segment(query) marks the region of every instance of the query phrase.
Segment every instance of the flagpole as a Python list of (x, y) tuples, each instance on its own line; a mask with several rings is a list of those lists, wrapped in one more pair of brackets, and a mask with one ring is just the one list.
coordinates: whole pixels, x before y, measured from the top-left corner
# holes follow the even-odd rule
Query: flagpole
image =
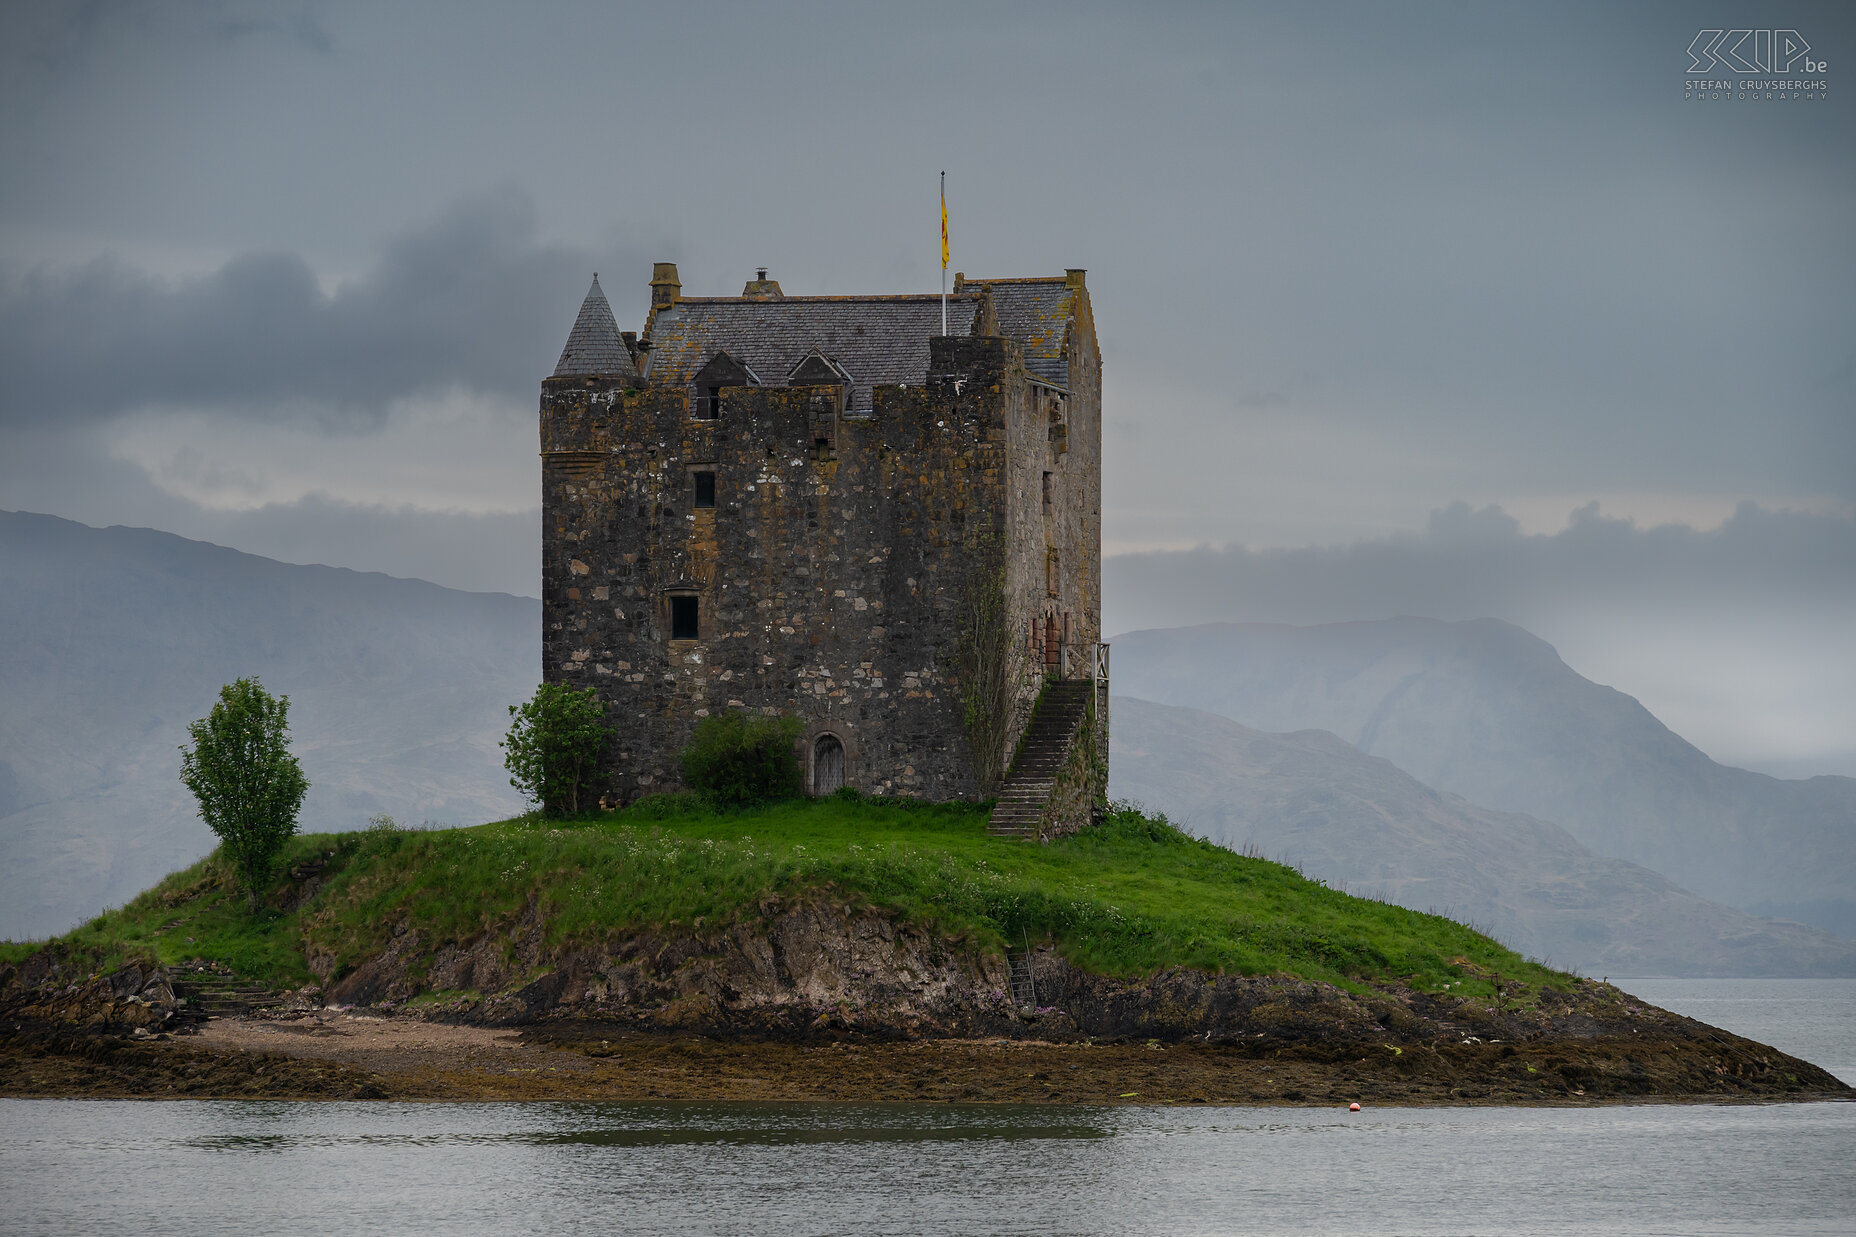
[(948, 335), (947, 295), (947, 270), (948, 262), (947, 221), (945, 195), (945, 170), (940, 175), (942, 250), (941, 298), (942, 336)]

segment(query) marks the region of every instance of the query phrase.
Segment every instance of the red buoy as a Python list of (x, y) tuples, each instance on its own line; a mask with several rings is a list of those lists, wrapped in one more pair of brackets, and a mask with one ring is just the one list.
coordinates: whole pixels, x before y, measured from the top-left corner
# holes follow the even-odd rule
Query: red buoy
[(1350, 1104), (1349, 1111), (1352, 1112), (1357, 1112), (1361, 1111), (1361, 1105), (1356, 1102)]

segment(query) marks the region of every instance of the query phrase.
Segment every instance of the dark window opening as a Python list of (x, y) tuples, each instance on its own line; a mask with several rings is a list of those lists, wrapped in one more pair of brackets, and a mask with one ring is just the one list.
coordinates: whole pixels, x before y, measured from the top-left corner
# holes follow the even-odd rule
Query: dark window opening
[(694, 474), (694, 508), (712, 508), (716, 507), (716, 474), (711, 471), (699, 471)]
[(1053, 474), (1047, 471), (1042, 474), (1042, 502), (1043, 510), (1047, 513), (1053, 509)]
[(671, 625), (671, 638), (675, 640), (694, 640), (699, 638), (698, 607), (698, 597), (691, 595), (677, 595), (670, 598)]
[(706, 391), (706, 397), (702, 402), (699, 414), (699, 419), (719, 419), (721, 386), (709, 386)]

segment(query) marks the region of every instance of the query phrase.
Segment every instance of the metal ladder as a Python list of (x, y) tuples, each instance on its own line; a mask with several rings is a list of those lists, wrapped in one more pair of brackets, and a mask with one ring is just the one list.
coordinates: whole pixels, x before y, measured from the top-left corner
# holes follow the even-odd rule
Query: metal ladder
[(1035, 1010), (1037, 1005), (1028, 938), (1023, 949), (1013, 949), (1010, 945), (1006, 948), (1010, 977), (1011, 998), (1014, 1005), (1020, 1009)]

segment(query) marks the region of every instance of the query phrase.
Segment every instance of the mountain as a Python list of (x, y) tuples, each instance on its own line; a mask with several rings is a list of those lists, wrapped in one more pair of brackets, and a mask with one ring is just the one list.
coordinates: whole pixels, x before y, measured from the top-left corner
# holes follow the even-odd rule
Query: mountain
[(1129, 633), (1112, 642), (1116, 692), (1202, 710), (1266, 731), (1327, 730), (1435, 788), (1490, 807), (1553, 821), (1594, 852), (1643, 865), (1708, 898), (1755, 912), (1808, 922), (1856, 938), (1856, 778), (1783, 780), (1718, 764), (1664, 726), (1628, 694), (1587, 681), (1564, 664), (1550, 645), (1515, 626), (1493, 620), (1454, 622), (1407, 618), (1316, 626), (1222, 624)]
[(293, 745), (312, 784), (300, 819), (304, 829), (354, 829), (381, 811), (407, 822), (469, 823), (511, 815), (522, 807), (507, 781), (496, 741), (508, 726), (505, 706), (531, 695), (539, 673), (539, 604), (535, 599), (454, 591), (424, 582), (315, 566), (290, 565), (145, 529), (91, 527), (42, 515), (0, 512), (0, 938), (50, 934), (136, 892), (215, 845), (177, 776), (186, 724), (208, 713), (222, 683), (257, 675), (272, 692), (290, 695)]
[(1111, 706), (1111, 792), (1167, 814), (1175, 823), (1223, 845), (1291, 863), (1341, 889), (1474, 923), (1519, 951), (1594, 974), (1856, 976), (1856, 943), (1814, 928), (1755, 916), (1702, 899), (1649, 869), (1594, 854), (1562, 828), (1529, 816), (1493, 811), (1423, 785), (1387, 760), (1375, 758), (1326, 731), (1267, 734), (1208, 713), (1117, 696)]
[[(529, 598), (458, 592), (415, 580), (286, 564), (145, 529), (95, 529), (46, 516), (0, 513), (0, 937), (56, 932), (203, 854), (214, 844), (176, 775), (186, 724), (208, 712), (222, 683), (249, 674), (291, 697), (294, 745), (312, 782), (302, 820), (305, 829), (354, 829), (380, 811), (408, 822), (472, 823), (518, 812), (496, 742), (507, 726), (505, 706), (530, 694), (538, 671), (540, 604)], [(1312, 873), (1479, 920), (1530, 951), (1599, 970), (1713, 970), (1740, 973), (1832, 973), (1842, 955), (1814, 935), (1728, 913), (1639, 868), (1596, 857), (1553, 825), (1470, 806), (1326, 735), (1257, 735), (1225, 720), (1128, 701), (1115, 706), (1113, 786), (1241, 846), (1247, 841), (1304, 863)], [(1268, 650), (1246, 657), (1218, 628), (1126, 636), (1115, 645), (1117, 686), (1238, 692), (1247, 678), (1266, 682), (1254, 701), (1324, 708), (1334, 728), (1381, 667), (1422, 664), (1413, 653), (1364, 661), (1369, 672), (1295, 680), (1308, 666)], [(1556, 691), (1635, 703), (1577, 678), (1527, 634), (1494, 624), (1483, 637), (1536, 654)], [(1499, 708), (1537, 709), (1548, 696), (1463, 690), (1464, 730), (1505, 734)], [(1450, 733), (1446, 694), (1421, 681), (1394, 701), (1433, 701), (1432, 733)], [(1402, 712), (1389, 706), (1373, 732), (1376, 743), (1400, 737)], [(1480, 681), (1441, 654), (1438, 682)], [(1500, 684), (1506, 655), (1488, 654), (1481, 674)], [(1394, 760), (1424, 766), (1426, 751), (1407, 745)], [(1176, 670), (1166, 651), (1196, 663)]]

